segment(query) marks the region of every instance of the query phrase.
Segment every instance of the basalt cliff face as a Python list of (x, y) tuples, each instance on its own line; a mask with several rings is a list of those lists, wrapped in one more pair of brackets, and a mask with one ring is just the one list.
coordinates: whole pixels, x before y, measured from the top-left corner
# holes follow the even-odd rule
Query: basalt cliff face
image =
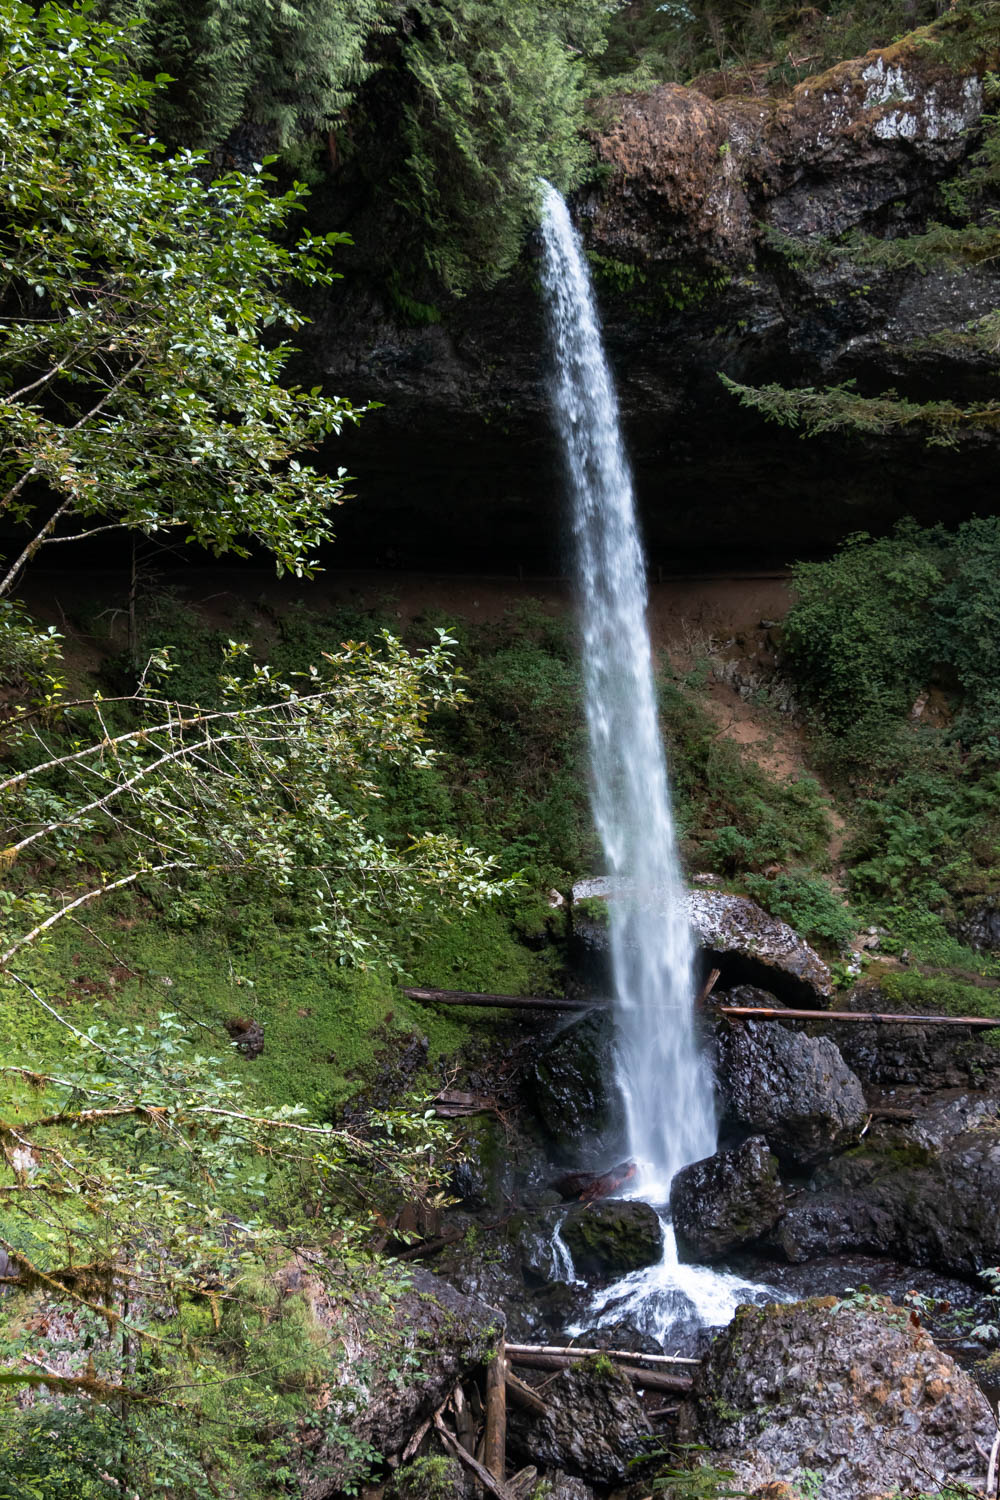
[[(862, 390), (981, 399), (993, 390), (993, 372), (979, 355), (910, 344), (971, 320), (1000, 303), (1000, 278), (990, 262), (944, 270), (866, 269), (800, 250), (854, 229), (890, 237), (919, 232), (941, 211), (937, 185), (960, 170), (980, 145), (985, 77), (999, 57), (955, 23), (940, 33), (931, 28), (803, 82), (784, 98), (721, 97), (672, 84), (605, 102), (598, 184), (578, 194), (573, 207), (595, 268), (609, 354), (616, 375), (652, 566), (762, 567), (829, 549), (847, 530), (885, 527), (901, 515), (953, 520), (992, 508), (993, 444), (974, 437), (958, 452), (927, 449), (918, 436), (876, 441), (833, 436), (806, 441), (741, 409), (717, 378), (802, 385), (857, 380)], [(364, 274), (363, 234), (358, 269), (314, 313), (306, 359), (328, 386), (385, 404), (336, 450), (358, 479), (359, 500), (341, 515), (342, 557), (404, 567), (436, 564), (558, 569), (561, 562), (561, 475), (549, 422), (544, 317), (530, 255), (518, 275), (492, 292), (449, 303), (435, 323), (409, 322), (385, 287)]]

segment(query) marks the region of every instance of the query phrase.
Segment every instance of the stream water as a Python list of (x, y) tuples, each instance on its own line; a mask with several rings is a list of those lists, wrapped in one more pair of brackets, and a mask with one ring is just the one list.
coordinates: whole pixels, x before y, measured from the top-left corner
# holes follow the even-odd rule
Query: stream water
[(623, 1100), (628, 1154), (638, 1167), (630, 1196), (648, 1201), (662, 1212), (666, 1248), (663, 1262), (600, 1293), (591, 1312), (610, 1321), (627, 1317), (663, 1340), (678, 1322), (724, 1323), (753, 1288), (747, 1281), (679, 1263), (673, 1233), (664, 1213), (672, 1177), (682, 1167), (715, 1151), (716, 1131), (711, 1076), (698, 1047), (693, 1014), (693, 948), (685, 912), (666, 765), (658, 723), (655, 683), (647, 623), (646, 571), (613, 379), (607, 362), (586, 261), (563, 198), (547, 184), (544, 191), (542, 280), (547, 302), (554, 360), (553, 405), (564, 452), (572, 510), (591, 770), (591, 805), (616, 897), (608, 902), (609, 940), (616, 1022), (616, 1081)]

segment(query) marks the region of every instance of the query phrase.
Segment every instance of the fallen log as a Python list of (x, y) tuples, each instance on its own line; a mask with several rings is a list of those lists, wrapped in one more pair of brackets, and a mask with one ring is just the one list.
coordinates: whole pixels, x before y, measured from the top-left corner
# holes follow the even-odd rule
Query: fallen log
[(800, 1009), (743, 1007), (722, 1004), (713, 1007), (722, 1015), (740, 1020), (801, 1020), (869, 1023), (968, 1026), (982, 1028), (1000, 1028), (1000, 1018), (944, 1016), (940, 1015), (908, 1014)]
[(576, 1172), (566, 1174), (554, 1183), (554, 1187), (564, 1199), (575, 1199), (587, 1203), (603, 1197), (610, 1196), (635, 1175), (637, 1169), (634, 1161), (628, 1161), (619, 1164), (603, 1174)]
[(711, 970), (705, 982), (695, 998), (695, 1010), (701, 1009), (706, 1003), (719, 978), (721, 977), (721, 971), (717, 968)]
[[(715, 1003), (711, 1008), (714, 1012), (735, 1020), (822, 1020), (865, 1023), (966, 1026), (977, 1028), (1000, 1028), (1000, 1017), (993, 1018), (968, 1016), (958, 1017), (929, 1014), (904, 1014), (806, 1009), (744, 1007)], [(582, 1011), (606, 1007), (611, 1003), (606, 1000), (576, 1000), (565, 998), (515, 996), (429, 989), (408, 988), (401, 992), (410, 998), (428, 1002), (489, 1008)], [(707, 999), (708, 985), (700, 994)]]
[(531, 1410), (537, 1414), (544, 1416), (548, 1414), (550, 1408), (532, 1387), (519, 1379), (511, 1370), (507, 1362), (505, 1369), (505, 1381), (508, 1397), (514, 1402)]
[(415, 1260), (434, 1255), (450, 1244), (456, 1243), (462, 1236), (456, 1233), (452, 1233), (423, 1241), (396, 1254), (394, 1258), (401, 1261)]
[(438, 1432), (445, 1447), (465, 1466), (472, 1472), (494, 1500), (511, 1500), (506, 1487), (497, 1481), (491, 1473), (471, 1455), (468, 1454), (448, 1428), (439, 1413), (434, 1413), (434, 1427)]
[[(683, 1393), (690, 1391), (694, 1382), (690, 1376), (668, 1374), (661, 1370), (615, 1362), (621, 1373), (635, 1385), (647, 1389)], [(512, 1362), (520, 1366), (545, 1370), (561, 1370), (574, 1368), (582, 1362), (568, 1357), (563, 1353), (559, 1355), (536, 1353), (524, 1355), (510, 1356)], [(597, 1351), (600, 1355), (606, 1351)]]
[(487, 1367), (485, 1387), (485, 1441), (483, 1462), (486, 1469), (502, 1484), (506, 1467), (506, 1408), (505, 1345), (502, 1336), (496, 1354)]
[(406, 997), (424, 1002), (491, 1008), (551, 1010), (560, 1011), (585, 1011), (605, 1002), (580, 1001), (567, 998), (502, 995), (433, 989), (405, 988), (401, 991)]
[(534, 1345), (506, 1343), (506, 1356), (514, 1363), (522, 1362), (518, 1356), (538, 1354), (561, 1356), (571, 1359), (582, 1359), (594, 1357), (603, 1357), (612, 1361), (637, 1365), (644, 1364), (655, 1366), (700, 1365), (700, 1359), (688, 1357), (645, 1354), (632, 1351), (612, 1350), (593, 1347), (550, 1345)]

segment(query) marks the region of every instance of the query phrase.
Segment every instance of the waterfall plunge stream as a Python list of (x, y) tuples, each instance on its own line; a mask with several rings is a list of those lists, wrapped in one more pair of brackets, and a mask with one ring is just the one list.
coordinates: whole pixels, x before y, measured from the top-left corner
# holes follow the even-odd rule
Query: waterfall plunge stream
[[(616, 1021), (616, 1076), (624, 1107), (628, 1153), (638, 1166), (631, 1195), (663, 1208), (676, 1170), (715, 1151), (716, 1134), (711, 1077), (698, 1048), (693, 1013), (693, 952), (677, 855), (665, 758), (659, 731), (646, 608), (645, 561), (636, 520), (630, 472), (623, 445), (616, 394), (606, 358), (586, 263), (564, 201), (554, 188), (543, 186), (543, 278), (555, 361), (554, 408), (565, 455), (572, 509), (591, 766), (591, 804), (614, 894), (607, 907)], [(754, 1288), (737, 1278), (678, 1263), (674, 1233), (664, 1220), (665, 1253), (662, 1265), (634, 1274), (599, 1295), (592, 1310), (613, 1320), (629, 1317), (663, 1340), (678, 1321), (724, 1322)]]

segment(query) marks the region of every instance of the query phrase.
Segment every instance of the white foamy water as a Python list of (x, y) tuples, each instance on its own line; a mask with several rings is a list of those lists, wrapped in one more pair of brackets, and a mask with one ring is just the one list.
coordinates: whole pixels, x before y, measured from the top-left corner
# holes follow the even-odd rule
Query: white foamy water
[[(659, 730), (647, 616), (645, 561), (636, 520), (632, 483), (620, 428), (618, 405), (582, 248), (560, 194), (544, 186), (542, 280), (547, 300), (555, 367), (553, 399), (569, 479), (582, 637), (593, 816), (617, 895), (607, 904), (616, 1022), (616, 1076), (624, 1107), (628, 1152), (639, 1168), (630, 1196), (665, 1205), (672, 1178), (681, 1167), (715, 1152), (716, 1126), (711, 1078), (697, 1044), (693, 1011), (693, 952), (677, 855), (665, 757)], [(628, 1319), (663, 1341), (682, 1323), (715, 1326), (729, 1321), (739, 1303), (762, 1291), (737, 1277), (679, 1263), (672, 1227), (664, 1220), (665, 1252), (661, 1264), (633, 1274), (594, 1297), (591, 1323)], [(566, 1252), (559, 1239), (559, 1263)]]
[(666, 1346), (683, 1331), (724, 1326), (730, 1322), (739, 1304), (786, 1299), (784, 1294), (730, 1273), (679, 1262), (672, 1227), (664, 1220), (665, 1252), (659, 1264), (638, 1270), (593, 1294), (586, 1319), (565, 1329), (574, 1338), (589, 1328), (626, 1321)]

